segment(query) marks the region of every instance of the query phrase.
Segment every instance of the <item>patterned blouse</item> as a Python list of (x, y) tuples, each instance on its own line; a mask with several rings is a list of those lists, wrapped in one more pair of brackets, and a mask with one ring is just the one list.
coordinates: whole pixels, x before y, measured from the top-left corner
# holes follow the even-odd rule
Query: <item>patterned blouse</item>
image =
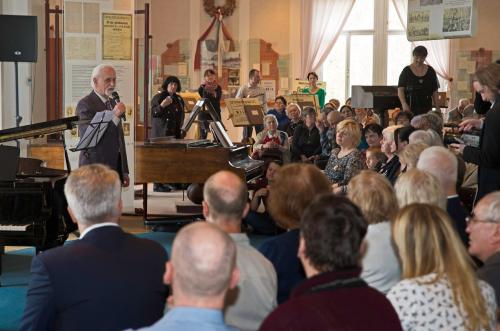
[(338, 155), (340, 151), (340, 148), (333, 149), (327, 164), (325, 168), (325, 173), (328, 178), (332, 184), (339, 184), (339, 186), (346, 186), (352, 177), (354, 177), (358, 172), (364, 168), (362, 160), (361, 152), (356, 149), (349, 153), (349, 154), (339, 158)]
[[(422, 284), (433, 280), (436, 276), (436, 272), (426, 275), (410, 279), (403, 280), (394, 286), (387, 295), (398, 315), (402, 324), (403, 330), (466, 330), (466, 324), (467, 316), (463, 316), (458, 306), (454, 304), (452, 290), (447, 278), (443, 278), (432, 284)], [(486, 302), (487, 313), (490, 319), (490, 326), (489, 330), (494, 330), (496, 323), (496, 304), (495, 293), (492, 287), (482, 280), (478, 280), (481, 292)]]

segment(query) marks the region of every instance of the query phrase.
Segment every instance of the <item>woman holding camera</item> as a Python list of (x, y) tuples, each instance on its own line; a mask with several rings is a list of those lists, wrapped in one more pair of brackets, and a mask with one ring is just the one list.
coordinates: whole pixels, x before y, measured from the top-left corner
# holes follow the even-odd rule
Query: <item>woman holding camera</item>
[(479, 201), (486, 194), (493, 191), (500, 190), (500, 88), (500, 64), (492, 63), (477, 70), (475, 75), (477, 92), (481, 94), (483, 101), (488, 101), (493, 104), (484, 119), (468, 119), (460, 123), (460, 129), (467, 131), (473, 129), (477, 129), (481, 130), (481, 134), (479, 147), (466, 146), (463, 144), (453, 144), (449, 145), (458, 153), (463, 153), (463, 160), (478, 165), (478, 188), (475, 201)]

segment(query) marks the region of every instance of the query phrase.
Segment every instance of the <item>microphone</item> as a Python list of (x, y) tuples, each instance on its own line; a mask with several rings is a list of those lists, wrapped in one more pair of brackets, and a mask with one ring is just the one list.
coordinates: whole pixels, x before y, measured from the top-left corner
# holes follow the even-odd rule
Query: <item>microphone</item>
[[(118, 93), (115, 91), (113, 91), (111, 97), (115, 102), (115, 104), (120, 102), (120, 98)], [(126, 121), (126, 116), (124, 112), (120, 117), (121, 117), (123, 121)]]

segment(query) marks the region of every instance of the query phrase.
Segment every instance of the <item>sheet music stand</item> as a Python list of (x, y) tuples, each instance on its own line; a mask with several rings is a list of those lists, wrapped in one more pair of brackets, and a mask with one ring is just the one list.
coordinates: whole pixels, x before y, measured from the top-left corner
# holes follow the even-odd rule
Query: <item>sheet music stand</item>
[(221, 123), (222, 127), (226, 130), (222, 123), (218, 113), (215, 110), (207, 98), (200, 98), (196, 103), (192, 110), (188, 119), (184, 124), (181, 129), (182, 134), (183, 138), (192, 125), (194, 121), (197, 117), (202, 111), (208, 112), (214, 121)]
[(111, 111), (103, 111), (95, 114), (94, 118), (92, 119), (83, 136), (80, 140), (75, 148), (69, 149), (73, 152), (80, 151), (85, 151), (92, 148), (96, 147), (99, 143), (107, 129), (110, 122), (112, 122), (112, 118), (115, 114)]

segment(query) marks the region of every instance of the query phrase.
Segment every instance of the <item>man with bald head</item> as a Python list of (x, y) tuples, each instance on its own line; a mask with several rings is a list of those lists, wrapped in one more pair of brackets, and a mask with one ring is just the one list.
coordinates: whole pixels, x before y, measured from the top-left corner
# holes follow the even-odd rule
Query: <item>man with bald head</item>
[(222, 331), (235, 330), (224, 323), (223, 314), (224, 303), (227, 290), (235, 287), (239, 279), (239, 272), (236, 266), (236, 248), (234, 242), (229, 236), (214, 225), (203, 222), (197, 222), (182, 228), (176, 236), (172, 248), (172, 258), (167, 264), (163, 282), (171, 285), (172, 289), (171, 305), (166, 315), (152, 326), (140, 329), (142, 331), (164, 331), (169, 330), (184, 331), (199, 330)]
[(241, 233), (241, 219), (245, 217), (249, 210), (247, 186), (236, 174), (228, 171), (221, 171), (211, 176), (205, 183), (204, 190), (203, 212), (207, 222), (214, 224), (229, 235), (236, 244), (237, 254), (236, 262), (241, 276), (237, 288), (228, 292), (226, 296), (225, 315), (227, 324), (241, 330), (257, 330), (262, 322), (277, 305), (277, 277), (273, 266), (263, 255), (250, 245), (249, 239), (246, 234)]
[(440, 182), (441, 185), (447, 196), (447, 212), (454, 221), (454, 225), (466, 248), (468, 245), (468, 237), (465, 230), (467, 213), (461, 202), (457, 193), (458, 161), (456, 156), (451, 151), (446, 148), (438, 146), (433, 146), (424, 150), (420, 155), (417, 164), (417, 168), (428, 172), (435, 176)]
[(491, 285), (495, 290), (497, 302), (500, 300), (500, 191), (495, 191), (484, 196), (476, 205), (474, 209), (473, 216), (468, 219), (467, 226), (467, 231), (469, 235), (469, 246), (468, 250), (470, 254), (480, 259), (484, 264), (478, 271), (479, 277)]

